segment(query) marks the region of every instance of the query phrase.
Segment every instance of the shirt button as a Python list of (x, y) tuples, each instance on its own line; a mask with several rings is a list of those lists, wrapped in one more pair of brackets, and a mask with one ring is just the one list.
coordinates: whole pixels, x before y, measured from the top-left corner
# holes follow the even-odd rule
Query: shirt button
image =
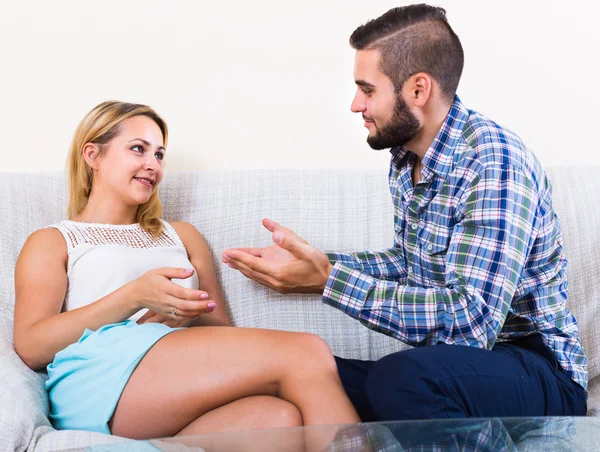
[(430, 252), (433, 248), (433, 245), (431, 244), (430, 243), (427, 247), (427, 248)]
[(412, 229), (415, 230), (418, 228), (418, 225), (415, 223), (414, 222), (411, 226)]

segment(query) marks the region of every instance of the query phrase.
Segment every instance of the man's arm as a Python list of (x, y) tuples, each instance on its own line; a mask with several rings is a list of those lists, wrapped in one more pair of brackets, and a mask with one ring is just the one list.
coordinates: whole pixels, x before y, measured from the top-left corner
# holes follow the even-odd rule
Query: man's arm
[(413, 345), (441, 343), (457, 343), (489, 348), (493, 346), (504, 322), (535, 236), (535, 223), (539, 197), (528, 176), (511, 167), (499, 165), (482, 170), (474, 179), (461, 198), (456, 210), (462, 213), (455, 224), (445, 259), (445, 283), (437, 287), (416, 287), (376, 278), (358, 269), (336, 262), (333, 266), (325, 254), (314, 248), (292, 231), (267, 219), (262, 222), (273, 234), (274, 245), (261, 249), (231, 249), (223, 252), (223, 262), (252, 279), (282, 293), (297, 292), (322, 293), (324, 302), (359, 320), (368, 327)]
[(369, 250), (361, 252), (352, 252), (348, 253), (338, 252), (327, 252), (325, 253), (332, 264), (338, 262), (346, 266), (358, 269), (374, 277), (381, 279), (392, 279), (402, 284), (405, 284), (407, 275), (402, 254), (398, 248), (390, 248), (382, 251), (377, 251)]
[(538, 198), (537, 193), (528, 177), (511, 167), (496, 166), (483, 170), (474, 180), (461, 199), (459, 207), (464, 214), (453, 230), (445, 261), (445, 285), (438, 287), (411, 287), (394, 282), (382, 280), (339, 262), (334, 265), (323, 294), (324, 302), (341, 310), (371, 328), (413, 345), (444, 343), (452, 344), (459, 343), (489, 348), (493, 346), (506, 317), (533, 241)]

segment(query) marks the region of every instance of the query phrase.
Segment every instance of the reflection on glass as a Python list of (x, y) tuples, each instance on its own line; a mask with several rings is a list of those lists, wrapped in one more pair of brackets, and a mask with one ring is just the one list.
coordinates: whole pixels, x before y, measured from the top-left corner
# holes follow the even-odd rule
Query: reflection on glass
[[(141, 441), (127, 441), (116, 444), (107, 444), (78, 449), (89, 452), (116, 452), (123, 451), (142, 452), (215, 451), (222, 452), (281, 452), (361, 451), (370, 452), (422, 451), (534, 451), (551, 452), (555, 451), (598, 450), (600, 437), (595, 438), (600, 430), (600, 418), (537, 417), (533, 418), (452, 419), (428, 421), (413, 421), (287, 428), (256, 431), (212, 434)], [(577, 426), (583, 431), (577, 437)]]

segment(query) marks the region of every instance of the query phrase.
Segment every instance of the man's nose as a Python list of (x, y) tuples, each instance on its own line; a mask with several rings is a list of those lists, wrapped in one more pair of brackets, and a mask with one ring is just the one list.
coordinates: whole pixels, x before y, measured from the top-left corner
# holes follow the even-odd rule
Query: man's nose
[(366, 103), (364, 102), (364, 98), (360, 93), (356, 93), (353, 100), (351, 104), (351, 111), (355, 113), (363, 112), (366, 111)]

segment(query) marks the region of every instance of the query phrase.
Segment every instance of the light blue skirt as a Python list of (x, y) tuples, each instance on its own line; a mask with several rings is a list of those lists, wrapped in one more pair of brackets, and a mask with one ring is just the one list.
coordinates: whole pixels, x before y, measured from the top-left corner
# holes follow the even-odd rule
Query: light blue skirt
[(165, 335), (176, 330), (160, 323), (150, 323), (139, 325), (133, 321), (129, 320), (124, 322), (106, 325), (95, 331), (86, 329), (79, 341), (57, 353), (53, 362), (47, 366), (48, 378), (46, 385), (51, 405), (50, 419), (55, 428), (84, 430), (110, 434), (108, 423), (112, 416), (122, 393), (131, 375), (140, 361), (154, 344)]

